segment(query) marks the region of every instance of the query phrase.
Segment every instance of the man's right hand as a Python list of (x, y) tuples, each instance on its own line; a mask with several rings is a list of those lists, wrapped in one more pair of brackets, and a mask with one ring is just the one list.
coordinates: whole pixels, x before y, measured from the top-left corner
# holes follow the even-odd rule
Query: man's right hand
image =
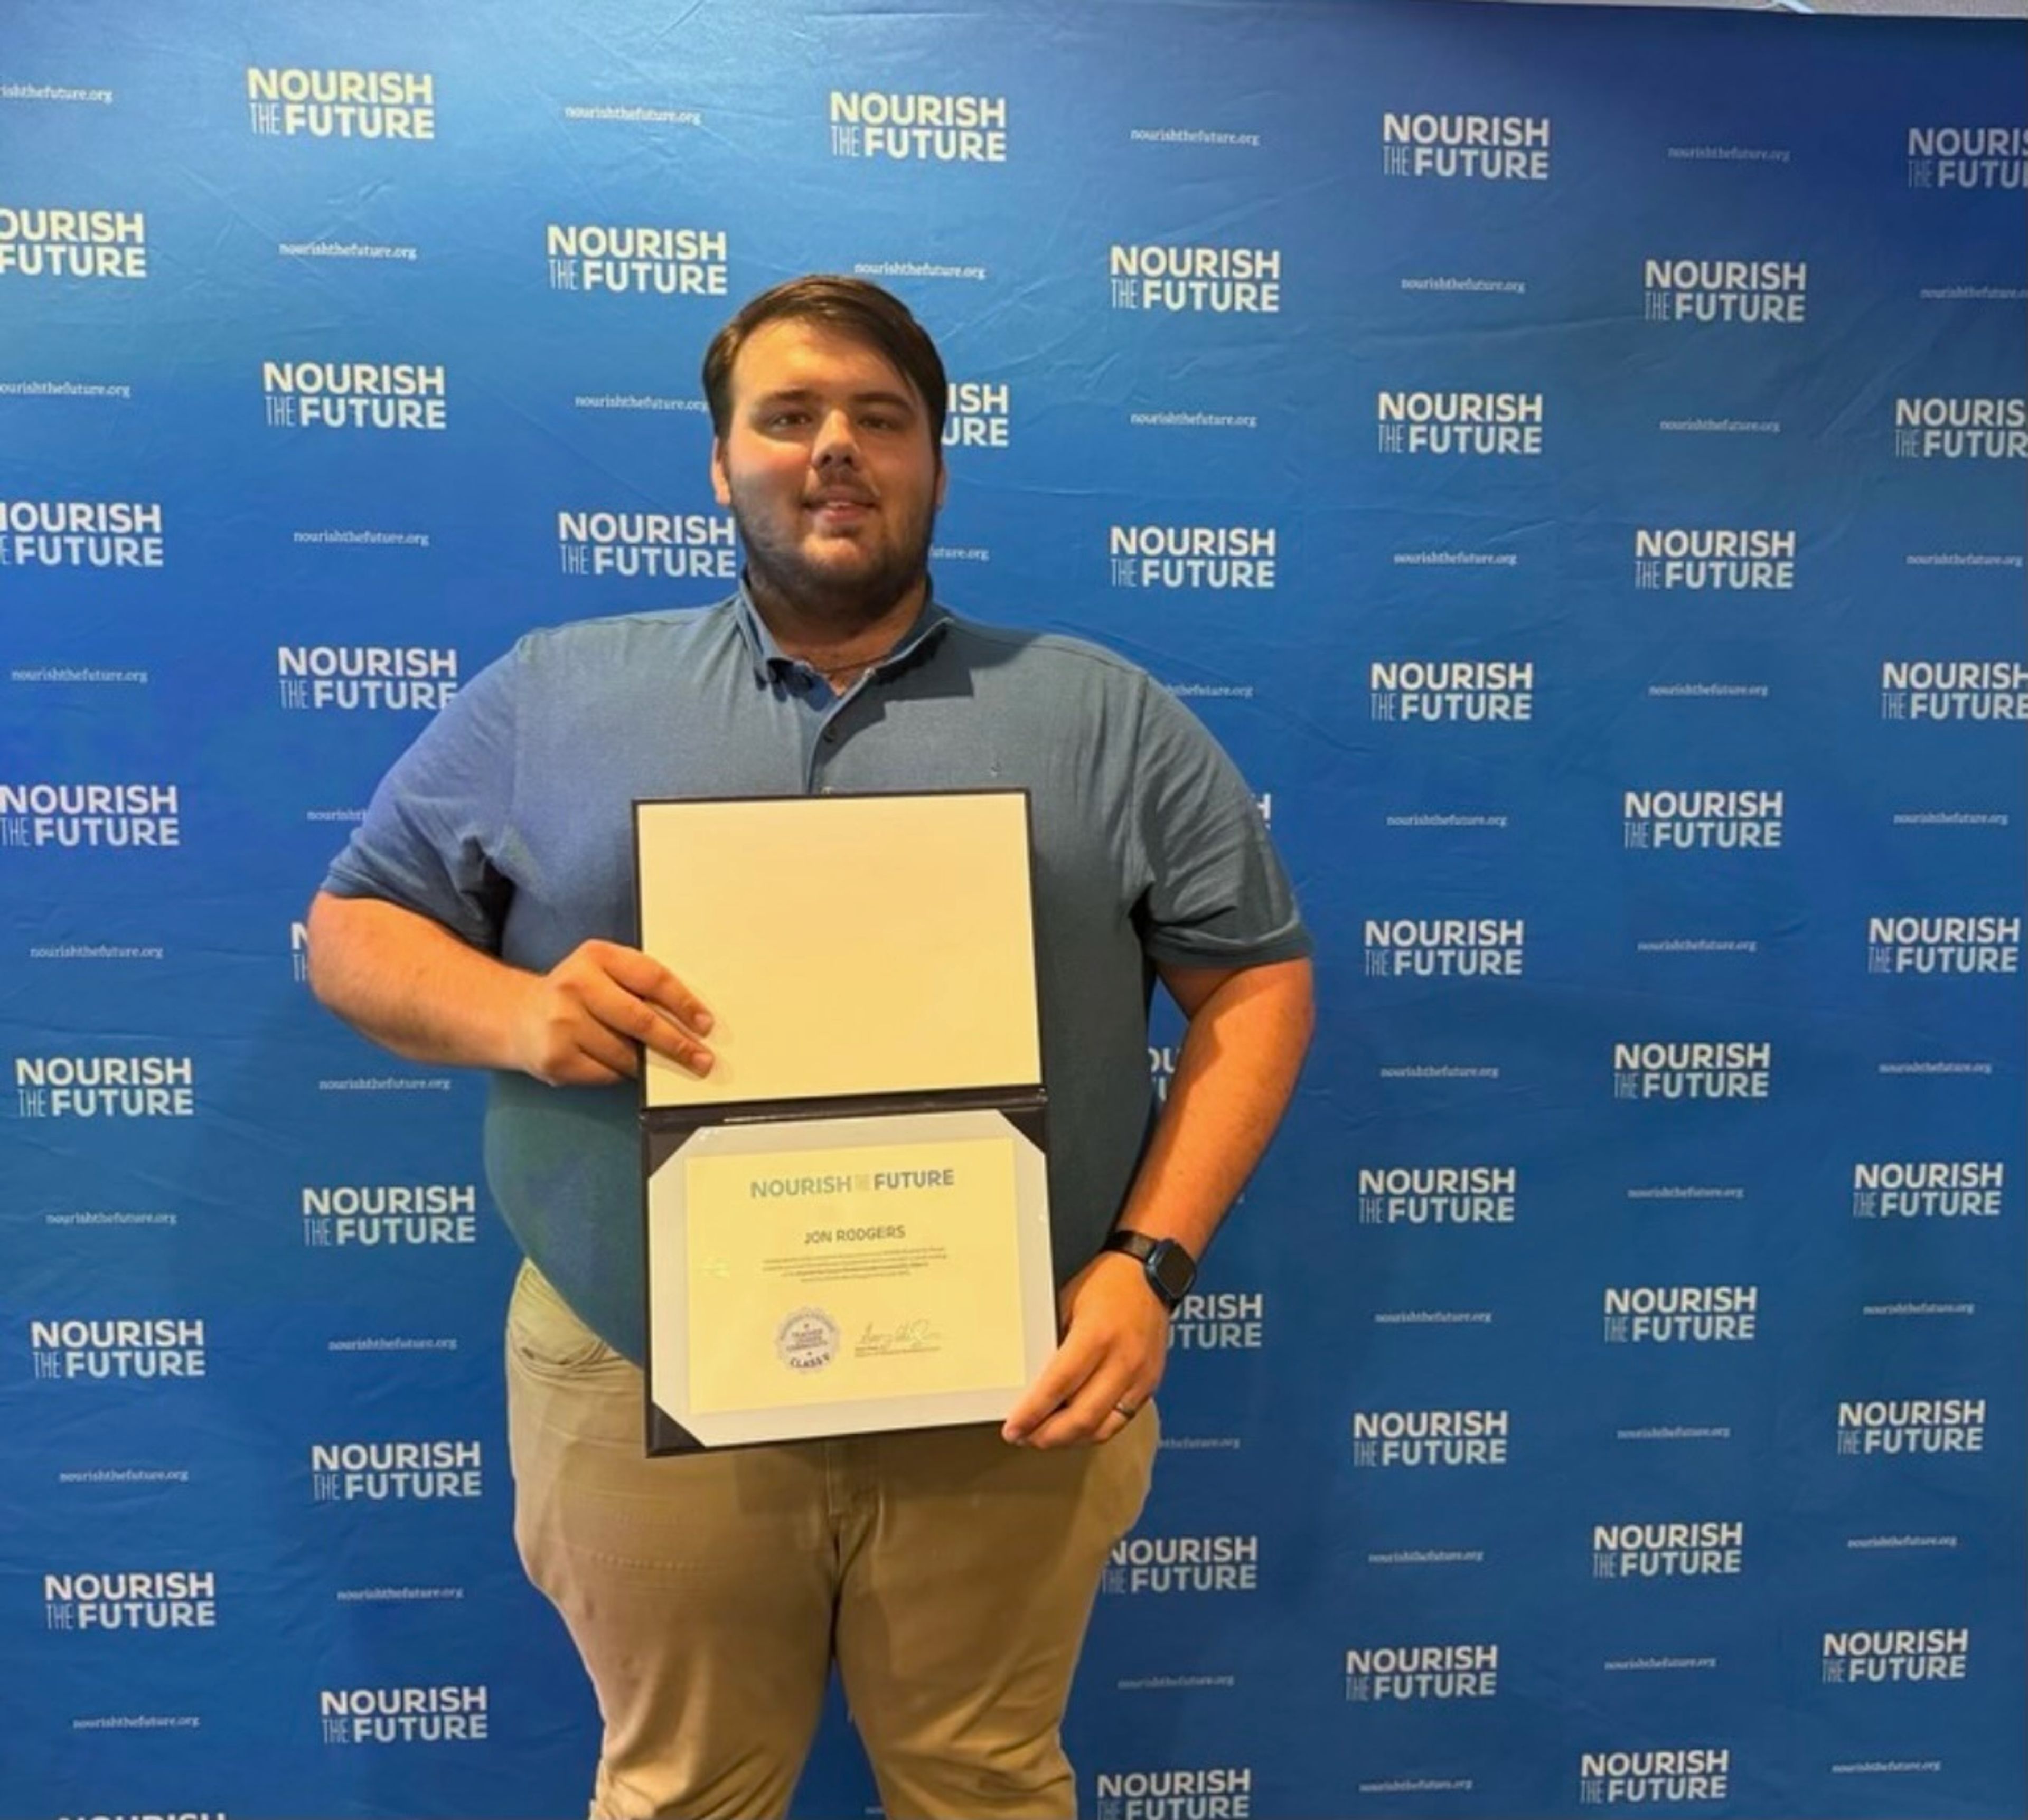
[(583, 943), (543, 975), (527, 975), (512, 1021), (515, 1067), (552, 1086), (604, 1086), (636, 1075), (640, 1064), (637, 1045), (644, 1045), (701, 1078), (709, 1072), (715, 1059), (703, 1040), (713, 1026), (711, 1014), (669, 970), (637, 949), (596, 938)]
[(703, 1040), (712, 1027), (712, 1016), (671, 971), (636, 949), (605, 940), (587, 941), (541, 975), (504, 963), (460, 938), (435, 919), (381, 899), (340, 897), (320, 891), (309, 910), (309, 983), (320, 1001), (370, 1039), (412, 1060), (524, 1071), (550, 1085), (607, 1086), (638, 1074), (641, 1043), (700, 1077), (711, 1071), (714, 1058)]

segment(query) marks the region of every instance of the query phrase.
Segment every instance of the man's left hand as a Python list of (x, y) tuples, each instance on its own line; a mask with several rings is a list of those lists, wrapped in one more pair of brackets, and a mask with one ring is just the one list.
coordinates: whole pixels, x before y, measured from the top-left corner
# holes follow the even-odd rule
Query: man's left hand
[(1103, 1443), (1120, 1433), (1155, 1392), (1165, 1365), (1169, 1318), (1138, 1261), (1119, 1252), (1102, 1252), (1061, 1291), (1060, 1308), (1064, 1330), (1060, 1345), (1003, 1425), (1003, 1438), (1015, 1445), (1045, 1448)]

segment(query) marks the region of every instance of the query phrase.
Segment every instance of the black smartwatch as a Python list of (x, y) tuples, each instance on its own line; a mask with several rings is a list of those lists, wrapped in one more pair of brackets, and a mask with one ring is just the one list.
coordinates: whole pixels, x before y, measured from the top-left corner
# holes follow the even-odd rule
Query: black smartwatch
[(1154, 1239), (1140, 1232), (1115, 1230), (1105, 1241), (1101, 1251), (1123, 1252), (1142, 1262), (1149, 1285), (1169, 1312), (1173, 1315), (1190, 1289), (1197, 1274), (1197, 1263), (1187, 1250), (1172, 1239)]

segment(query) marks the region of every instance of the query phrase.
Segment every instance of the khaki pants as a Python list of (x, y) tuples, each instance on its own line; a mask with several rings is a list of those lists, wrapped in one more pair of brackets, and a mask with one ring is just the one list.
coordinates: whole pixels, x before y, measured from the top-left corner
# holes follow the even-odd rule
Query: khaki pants
[(518, 1544), (528, 1576), (560, 1610), (594, 1684), (604, 1723), (592, 1820), (764, 1816), (784, 1813), (815, 1730), (833, 1657), (891, 1818), (1075, 1814), (1075, 1784), (1059, 1732), (1078, 1654), (1108, 1552), (1139, 1515), (1158, 1437), (1152, 1408), (1105, 1447), (1043, 1452), (1008, 1447), (993, 1428), (977, 1426), (776, 1445), (657, 1460), (642, 1456), (642, 1375), (582, 1325), (533, 1266), (524, 1265), (508, 1314), (508, 1400)]

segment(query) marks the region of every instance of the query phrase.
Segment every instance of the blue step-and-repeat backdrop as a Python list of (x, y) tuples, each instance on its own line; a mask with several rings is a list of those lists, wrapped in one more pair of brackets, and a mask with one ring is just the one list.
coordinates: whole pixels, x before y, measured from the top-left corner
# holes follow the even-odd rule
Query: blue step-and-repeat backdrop
[[(9, 1816), (557, 1816), (583, 1811), (596, 1742), (590, 1689), (512, 1553), (498, 1333), (513, 1260), (478, 1170), (479, 1081), (381, 1055), (320, 1012), (303, 987), (302, 908), (381, 772), (447, 696), (529, 626), (726, 594), (738, 554), (708, 487), (699, 353), (738, 299), (805, 269), (860, 272), (903, 294), (942, 342), (954, 380), (937, 585), (961, 612), (1101, 639), (1173, 686), (1234, 753), (1292, 866), (1321, 948), (1321, 1032), (1293, 1111), (1176, 1326), (1157, 1491), (1107, 1574), (1069, 1728), (1087, 1813), (1108, 1820), (1297, 1815), (2017, 1816), (2023, 1809), (2024, 529), (2028, 27), (1486, 6), (798, 1), (775, 6), (108, 5), (13, 10), (0, 38), (0, 1812)], [(835, 1702), (798, 1811), (866, 1812), (872, 1784)]]

